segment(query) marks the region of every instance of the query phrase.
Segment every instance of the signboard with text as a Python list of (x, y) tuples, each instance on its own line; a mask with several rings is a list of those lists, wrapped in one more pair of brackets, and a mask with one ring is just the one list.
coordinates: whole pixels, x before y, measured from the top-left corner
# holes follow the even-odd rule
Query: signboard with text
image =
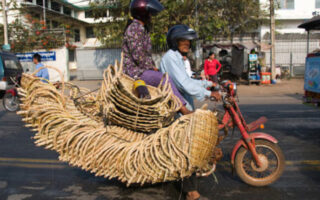
[(56, 52), (54, 51), (48, 51), (46, 52), (35, 52), (21, 53), (17, 53), (16, 55), (20, 61), (21, 62), (32, 62), (33, 60), (33, 55), (37, 53), (41, 56), (41, 62), (44, 61), (56, 61)]

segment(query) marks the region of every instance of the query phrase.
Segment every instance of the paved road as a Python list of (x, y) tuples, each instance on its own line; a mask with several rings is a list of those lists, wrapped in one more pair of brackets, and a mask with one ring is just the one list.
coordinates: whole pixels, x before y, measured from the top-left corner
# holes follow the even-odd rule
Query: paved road
[[(232, 174), (228, 156), (232, 147), (240, 136), (236, 130), (234, 134), (221, 143), (225, 155), (216, 172), (218, 183), (211, 177), (202, 178), (200, 184), (200, 192), (209, 199), (222, 200), (241, 200), (245, 199), (260, 200), (280, 199), (287, 200), (298, 200), (302, 199), (313, 200), (319, 199), (320, 189), (320, 109), (314, 107), (301, 104), (301, 94), (289, 94), (288, 95), (250, 96), (251, 95), (240, 96), (241, 108), (246, 118), (251, 121), (263, 115), (269, 118), (264, 131), (274, 136), (280, 141), (279, 145), (284, 151), (287, 166), (281, 178), (275, 183), (267, 187), (255, 188), (244, 184), (237, 176)], [(13, 113), (7, 113), (0, 106), (0, 200), (41, 199), (72, 199), (82, 200), (123, 199), (177, 199), (181, 198), (180, 185), (168, 183), (138, 187), (133, 186), (129, 188), (115, 180), (106, 180), (76, 168), (70, 167), (65, 163), (59, 162), (57, 153), (34, 146), (32, 138), (33, 134), (28, 129), (23, 127), (20, 117)], [(211, 102), (210, 106), (214, 106)]]

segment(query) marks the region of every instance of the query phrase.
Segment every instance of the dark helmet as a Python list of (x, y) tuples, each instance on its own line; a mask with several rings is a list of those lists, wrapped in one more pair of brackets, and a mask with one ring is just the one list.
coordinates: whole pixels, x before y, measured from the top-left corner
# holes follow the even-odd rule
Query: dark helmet
[(168, 32), (167, 35), (167, 43), (170, 49), (175, 50), (179, 49), (178, 48), (177, 40), (178, 41), (180, 39), (193, 40), (198, 38), (196, 31), (190, 28), (186, 25), (176, 25), (172, 27), (171, 27)]
[(150, 14), (154, 16), (155, 15), (156, 15), (164, 9), (164, 8), (161, 3), (157, 0), (132, 0), (132, 2), (130, 4), (130, 12), (132, 17), (136, 19), (138, 19), (145, 22), (146, 21), (148, 21), (150, 17)]

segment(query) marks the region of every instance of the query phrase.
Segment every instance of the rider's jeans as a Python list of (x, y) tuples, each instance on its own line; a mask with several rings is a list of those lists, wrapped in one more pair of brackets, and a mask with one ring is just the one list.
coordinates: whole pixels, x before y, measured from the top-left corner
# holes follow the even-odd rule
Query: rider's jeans
[(199, 183), (198, 178), (195, 173), (193, 175), (187, 178), (185, 178), (181, 181), (182, 183), (182, 189), (184, 193), (187, 193), (193, 191), (197, 191), (198, 189), (198, 185)]

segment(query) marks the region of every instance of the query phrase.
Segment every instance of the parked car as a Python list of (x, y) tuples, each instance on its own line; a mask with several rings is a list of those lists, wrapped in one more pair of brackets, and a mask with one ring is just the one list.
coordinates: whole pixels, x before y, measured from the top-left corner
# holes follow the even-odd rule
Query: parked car
[(14, 84), (10, 77), (15, 78), (21, 75), (23, 71), (22, 67), (18, 59), (14, 53), (5, 51), (0, 51), (0, 91), (1, 95), (4, 95), (5, 91), (14, 87), (16, 86)]

